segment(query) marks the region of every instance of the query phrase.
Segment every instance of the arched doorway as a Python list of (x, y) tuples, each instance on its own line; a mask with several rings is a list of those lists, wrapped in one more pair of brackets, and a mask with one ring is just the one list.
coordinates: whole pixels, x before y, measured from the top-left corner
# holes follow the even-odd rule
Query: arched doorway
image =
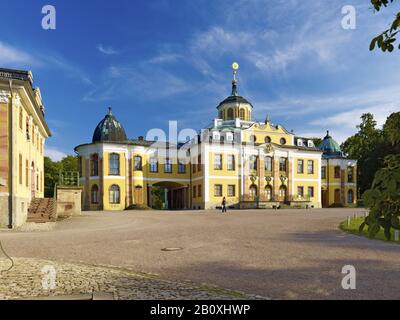
[(282, 185), (279, 189), (279, 202), (283, 203), (286, 202), (287, 202), (287, 190), (286, 186)]
[(256, 185), (251, 185), (249, 189), (250, 200), (253, 201), (255, 201), (257, 198), (258, 194), (258, 190)]
[(265, 188), (265, 200), (268, 201), (272, 201), (272, 187), (269, 185), (268, 184)]
[(186, 186), (176, 182), (164, 181), (153, 184), (150, 189), (149, 187), (148, 194), (148, 206), (153, 207), (157, 207), (157, 209), (182, 210), (188, 208), (189, 203), (188, 198), (188, 189)]

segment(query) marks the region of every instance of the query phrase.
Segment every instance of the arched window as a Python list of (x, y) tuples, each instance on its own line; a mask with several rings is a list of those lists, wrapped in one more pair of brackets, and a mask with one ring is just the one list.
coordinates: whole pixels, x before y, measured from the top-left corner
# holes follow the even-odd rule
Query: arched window
[(21, 106), (19, 114), (19, 127), (22, 131), (23, 127), (23, 111)]
[(245, 110), (244, 109), (240, 109), (239, 114), (240, 120), (245, 120)]
[(119, 175), (120, 173), (120, 158), (119, 154), (113, 153), (109, 155), (109, 174), (112, 175)]
[(118, 185), (112, 185), (109, 190), (109, 200), (110, 204), (119, 204), (120, 202), (120, 189)]
[(348, 193), (348, 202), (349, 204), (353, 204), (354, 202), (354, 194), (353, 190), (349, 190)]
[(142, 157), (140, 156), (135, 156), (134, 159), (134, 170), (139, 171), (143, 170), (142, 169)]
[(91, 203), (94, 204), (98, 204), (99, 202), (99, 189), (97, 185), (93, 185), (91, 191)]
[(271, 143), (271, 141), (272, 141), (270, 136), (266, 136), (265, 139), (265, 143)]
[(228, 110), (227, 115), (227, 119), (229, 120), (233, 120), (234, 118), (234, 112), (232, 108), (231, 108), (229, 109)]
[(98, 168), (98, 154), (94, 154), (92, 155), (91, 156), (90, 162), (91, 172), (91, 176), (97, 176), (99, 175)]
[(257, 186), (255, 185), (251, 185), (249, 191), (251, 200), (255, 200), (258, 194), (257, 190)]
[(272, 187), (268, 185), (268, 186), (265, 187), (265, 195), (266, 201), (271, 201), (272, 199)]

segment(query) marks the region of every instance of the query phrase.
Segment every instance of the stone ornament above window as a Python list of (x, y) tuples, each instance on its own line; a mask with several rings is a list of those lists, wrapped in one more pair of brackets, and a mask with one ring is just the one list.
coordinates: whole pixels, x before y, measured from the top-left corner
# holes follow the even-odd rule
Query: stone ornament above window
[(0, 90), (0, 103), (7, 103), (9, 102), (10, 92), (5, 90)]

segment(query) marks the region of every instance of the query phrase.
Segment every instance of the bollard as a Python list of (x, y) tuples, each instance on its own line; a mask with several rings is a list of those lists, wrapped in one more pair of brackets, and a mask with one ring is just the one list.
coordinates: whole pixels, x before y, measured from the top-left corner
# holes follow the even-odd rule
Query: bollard
[(395, 241), (399, 241), (400, 239), (400, 231), (399, 230), (395, 230), (394, 236), (395, 240)]
[(349, 227), (350, 226), (351, 218), (352, 217), (348, 216), (347, 221), (347, 226)]

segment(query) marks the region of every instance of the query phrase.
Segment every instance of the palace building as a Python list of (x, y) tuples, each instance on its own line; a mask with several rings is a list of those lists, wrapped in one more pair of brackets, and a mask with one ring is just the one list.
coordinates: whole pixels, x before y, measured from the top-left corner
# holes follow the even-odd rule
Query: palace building
[(44, 147), (46, 139), (52, 135), (44, 119), (44, 109), (39, 88), (33, 88), (33, 77), (32, 72), (0, 68), (0, 228), (8, 227), (12, 228), (20, 226), (26, 222), (29, 208), (33, 199), (43, 198), (44, 194)]
[(229, 207), (234, 208), (271, 208), (284, 206), (316, 208), (334, 206), (352, 207), (356, 205), (356, 180), (357, 164), (355, 160), (346, 159), (339, 146), (328, 134), (319, 147), (315, 145), (313, 139), (297, 136), (280, 125), (274, 125), (268, 117), (263, 123), (252, 120), (253, 105), (238, 93), (236, 74), (239, 65), (233, 64), (234, 76), (231, 95), (217, 105), (218, 116), (192, 140), (182, 143), (177, 142), (149, 141), (142, 137), (132, 140), (128, 139), (123, 127), (110, 110), (94, 131), (92, 142), (78, 146), (74, 149), (79, 156), (79, 164), (82, 184), (84, 188), (83, 199), (83, 208), (87, 210), (122, 210), (132, 207), (154, 206), (154, 190), (162, 190), (164, 207), (170, 209), (214, 209), (220, 207), (224, 196)]

